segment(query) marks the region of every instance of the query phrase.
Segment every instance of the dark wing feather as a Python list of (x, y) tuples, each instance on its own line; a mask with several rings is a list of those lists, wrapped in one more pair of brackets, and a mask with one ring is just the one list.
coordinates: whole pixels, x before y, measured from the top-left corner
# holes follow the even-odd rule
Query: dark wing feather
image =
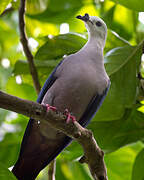
[(44, 96), (48, 90), (50, 88), (57, 78), (55, 75), (55, 73), (58, 67), (62, 64), (63, 60), (56, 66), (56, 67), (48, 78), (44, 84), (44, 85), (41, 90), (37, 99), (37, 102), (40, 103), (42, 102)]
[[(40, 103), (42, 102), (44, 96), (48, 90), (53, 84), (57, 78), (55, 75), (55, 73), (57, 69), (63, 61), (61, 61), (56, 67), (51, 74), (47, 79), (44, 84), (44, 85), (41, 90), (37, 99), (37, 102)], [(21, 156), (23, 152), (23, 150), (25, 146), (26, 140), (27, 142), (27, 137), (28, 137), (30, 133), (29, 133), (31, 129), (32, 124), (34, 120), (31, 118), (30, 118), (25, 131), (22, 142), (21, 146), (20, 155)]]
[(103, 102), (106, 96), (110, 86), (110, 80), (108, 83), (108, 87), (104, 90), (103, 94), (99, 95), (99, 94), (94, 97), (89, 104), (86, 110), (80, 120), (79, 123), (84, 127), (88, 125), (90, 121), (99, 109)]

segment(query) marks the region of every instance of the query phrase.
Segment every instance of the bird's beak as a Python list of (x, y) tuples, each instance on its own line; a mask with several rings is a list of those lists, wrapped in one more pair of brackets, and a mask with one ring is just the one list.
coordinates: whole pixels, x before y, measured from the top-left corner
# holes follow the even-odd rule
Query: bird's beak
[(90, 16), (86, 13), (84, 16), (78, 15), (80, 16), (75, 17), (87, 23), (88, 22), (90, 22), (92, 24), (94, 23), (90, 20)]
[(85, 22), (89, 21), (89, 15), (87, 13), (83, 16), (80, 15), (75, 18), (77, 18), (84, 21)]

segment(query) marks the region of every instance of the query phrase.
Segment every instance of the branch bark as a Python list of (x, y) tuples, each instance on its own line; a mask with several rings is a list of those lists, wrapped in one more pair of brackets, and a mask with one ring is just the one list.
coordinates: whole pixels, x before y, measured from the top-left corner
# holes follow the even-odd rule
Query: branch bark
[(78, 144), (79, 142), (83, 148), (84, 152), (84, 156), (81, 158), (80, 162), (83, 163), (87, 163), (94, 180), (107, 180), (107, 176), (106, 167), (104, 163), (104, 155), (103, 151), (99, 148), (93, 136), (92, 132), (82, 127), (79, 123), (75, 121), (75, 122), (66, 123), (65, 120), (66, 118), (64, 114), (60, 112), (54, 112), (50, 110), (47, 113), (46, 106), (39, 104), (38, 103), (26, 100), (10, 95), (7, 94), (1, 91), (0, 92), (0, 108), (2, 108), (16, 112), (32, 118), (36, 120), (37, 121), (45, 121), (51, 126), (54, 128), (58, 129), (67, 135), (71, 137), (76, 140), (77, 140)]
[(29, 63), (29, 67), (31, 75), (33, 80), (34, 86), (36, 90), (37, 94), (39, 94), (41, 88), (40, 85), (38, 77), (38, 74), (34, 63), (34, 59), (32, 54), (30, 50), (28, 45), (28, 41), (25, 31), (25, 23), (24, 19), (25, 9), (26, 0), (22, 0), (20, 1), (19, 16), (19, 24), (20, 36), (20, 40), (22, 44), (24, 52), (26, 56)]

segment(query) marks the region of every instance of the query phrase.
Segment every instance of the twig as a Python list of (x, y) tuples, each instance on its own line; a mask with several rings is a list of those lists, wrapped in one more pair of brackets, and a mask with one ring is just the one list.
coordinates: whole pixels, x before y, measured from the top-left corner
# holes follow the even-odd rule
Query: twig
[(55, 180), (55, 173), (56, 163), (56, 159), (55, 159), (49, 164), (48, 173), (48, 180)]
[(86, 162), (94, 179), (97, 180), (107, 180), (106, 169), (106, 167), (104, 163), (104, 155), (103, 151), (99, 148), (92, 134), (92, 132), (82, 127), (77, 121), (68, 123), (65, 123), (66, 116), (59, 112), (56, 113), (50, 110), (47, 113), (46, 108), (46, 106), (30, 101), (21, 99), (17, 97), (10, 95), (7, 94), (1, 91), (0, 92), (0, 108), (2, 108), (16, 112), (25, 115), (34, 119), (37, 121), (39, 120), (41, 123), (45, 121), (51, 126), (54, 128), (58, 129), (64, 133), (65, 134), (73, 138), (79, 142), (83, 148), (84, 152), (84, 157), (82, 163)]
[(28, 42), (25, 31), (25, 23), (24, 18), (25, 10), (25, 6), (26, 0), (22, 0), (20, 1), (19, 16), (19, 24), (20, 36), (20, 40), (23, 46), (23, 49), (29, 63), (30, 72), (32, 76), (33, 81), (35, 89), (36, 89), (37, 94), (39, 94), (41, 88), (40, 85), (38, 78), (38, 74), (36, 68), (34, 64), (34, 61), (33, 56), (29, 48), (28, 43)]

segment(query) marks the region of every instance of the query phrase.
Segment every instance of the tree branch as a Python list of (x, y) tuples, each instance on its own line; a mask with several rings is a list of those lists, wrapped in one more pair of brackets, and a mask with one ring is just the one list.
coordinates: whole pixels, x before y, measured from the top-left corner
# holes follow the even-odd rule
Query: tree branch
[(26, 56), (29, 63), (30, 72), (32, 76), (33, 81), (35, 89), (36, 89), (37, 94), (39, 94), (41, 88), (40, 85), (38, 78), (38, 74), (36, 68), (34, 64), (34, 61), (33, 56), (29, 48), (28, 43), (27, 37), (25, 31), (25, 23), (24, 18), (25, 10), (25, 6), (26, 0), (22, 0), (20, 1), (19, 16), (19, 24), (20, 36), (20, 40), (22, 44), (24, 52)]
[(0, 107), (9, 110), (25, 115), (34, 119), (37, 121), (45, 121), (51, 126), (54, 128), (58, 129), (64, 133), (65, 134), (73, 138), (79, 142), (83, 148), (84, 152), (84, 154), (83, 158), (81, 158), (80, 162), (83, 163), (87, 163), (89, 168), (92, 175), (95, 180), (107, 180), (106, 171), (106, 167), (104, 163), (104, 155), (103, 151), (99, 148), (92, 134), (92, 132), (82, 127), (79, 123), (75, 121), (75, 122), (66, 123), (65, 120), (66, 118), (64, 114), (60, 112), (56, 113), (50, 110), (47, 113), (46, 106), (30, 101), (21, 99), (17, 97), (10, 95), (7, 94), (1, 91), (0, 92)]

